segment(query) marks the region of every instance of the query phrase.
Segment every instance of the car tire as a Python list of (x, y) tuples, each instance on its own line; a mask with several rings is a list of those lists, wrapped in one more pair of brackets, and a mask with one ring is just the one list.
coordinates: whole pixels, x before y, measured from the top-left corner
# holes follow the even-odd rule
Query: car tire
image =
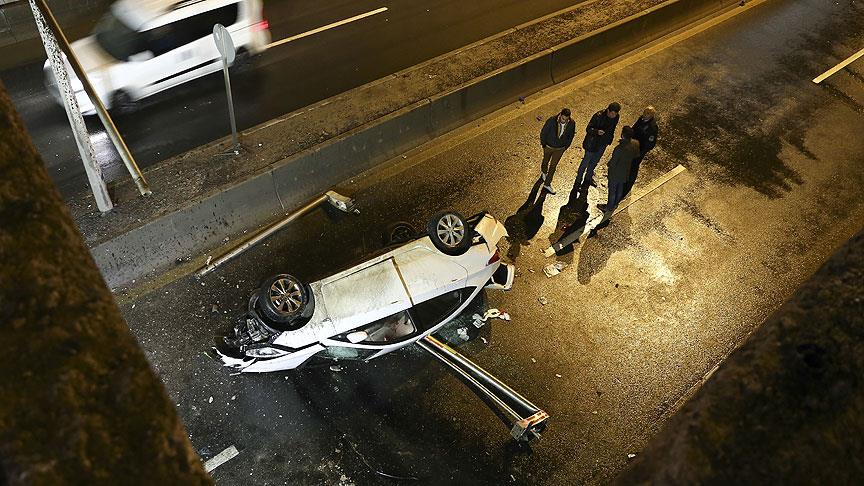
[(457, 256), (466, 253), (471, 245), (473, 240), (472, 229), (466, 222), (465, 218), (457, 212), (447, 211), (438, 214), (430, 220), (427, 226), (427, 233), (435, 247), (444, 254), (452, 256)]
[(383, 234), (383, 242), (385, 247), (388, 246), (405, 243), (417, 237), (419, 233), (410, 223), (404, 222), (397, 222), (387, 226)]
[(111, 104), (111, 110), (115, 113), (122, 115), (128, 115), (135, 112), (137, 108), (137, 104), (127, 92), (123, 90), (119, 90), (112, 93)]
[(258, 306), (265, 317), (273, 323), (279, 325), (289, 325), (310, 314), (309, 306), (311, 298), (309, 288), (293, 276), (286, 274), (279, 274), (265, 280), (258, 291)]

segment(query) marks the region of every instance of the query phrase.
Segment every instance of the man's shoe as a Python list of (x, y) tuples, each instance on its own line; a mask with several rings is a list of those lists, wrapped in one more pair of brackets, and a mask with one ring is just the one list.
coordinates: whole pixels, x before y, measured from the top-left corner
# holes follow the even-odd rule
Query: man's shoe
[(605, 212), (607, 208), (607, 205), (605, 204), (598, 204), (597, 206), (597, 210), (598, 209)]
[(544, 185), (543, 187), (549, 194), (554, 195), (558, 193), (551, 187), (551, 185), (546, 184), (548, 185)]
[(595, 180), (593, 178), (589, 183), (589, 185), (596, 188), (597, 186), (597, 184)]

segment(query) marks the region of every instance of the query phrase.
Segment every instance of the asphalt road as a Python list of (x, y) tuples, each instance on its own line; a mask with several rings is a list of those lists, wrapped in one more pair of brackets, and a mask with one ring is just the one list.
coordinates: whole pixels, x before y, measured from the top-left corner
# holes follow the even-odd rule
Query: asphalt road
[[(283, 0), (265, 2), (265, 15), (270, 23), (273, 42), (385, 6), (386, 12), (269, 49), (257, 61), (254, 71), (232, 79), (238, 127), (242, 130), (466, 45), (496, 33), (580, 2), (573, 0), (475, 0), (395, 1), (345, 0), (320, 2)], [(139, 112), (116, 121), (141, 168), (230, 134), (222, 76), (215, 74), (149, 98)], [(41, 62), (0, 73), (9, 91), (52, 175), (63, 193), (72, 194), (88, 186), (64, 111), (52, 101), (43, 86)], [(113, 169), (123, 168), (97, 120), (91, 119), (91, 124), (100, 163)], [(118, 174), (107, 173), (109, 180)]]
[[(342, 190), (356, 196), (362, 215), (337, 218), (316, 211), (201, 281), (186, 276), (142, 295), (140, 289), (117, 290), (123, 313), (175, 401), (195, 447), (205, 460), (234, 444), (241, 454), (212, 472), (219, 484), (574, 484), (609, 482), (725, 357), (840, 245), (864, 226), (864, 140), (860, 136), (864, 98), (864, 64), (857, 62), (818, 86), (809, 81), (864, 46), (864, 12), (858, 2), (758, 1), (740, 15), (673, 44), (656, 48), (533, 97), (399, 158), (387, 169), (345, 184)], [(419, 224), (444, 207), (470, 214), (485, 208), (507, 222), (512, 238), (502, 246), (519, 270), (512, 292), (489, 292), (479, 305), (507, 310), (514, 320), (488, 323), (458, 348), (552, 414), (548, 432), (526, 452), (508, 446), (508, 432), (478, 399), (423, 351), (412, 347), (370, 363), (350, 363), (334, 373), (326, 363), (294, 372), (233, 376), (204, 355), (213, 334), (239, 317), (249, 293), (267, 275), (286, 271), (308, 280), (330, 273), (378, 246), (382, 227), (399, 219)], [(631, 122), (647, 102), (660, 112), (661, 139), (657, 149), (646, 158), (636, 192), (680, 164), (687, 170), (618, 213), (609, 225), (557, 260), (568, 265), (560, 275), (547, 279), (541, 269), (549, 262), (540, 253), (580, 212), (560, 212), (582, 151), (574, 147), (564, 155), (557, 178), (558, 195), (545, 198), (541, 218), (519, 210), (537, 176), (541, 151), (536, 140), (543, 118), (569, 105), (581, 131), (592, 112), (614, 100), (624, 105), (622, 125)], [(598, 171), (599, 186), (580, 201), (593, 217), (605, 195), (605, 161)], [(455, 341), (462, 319), (448, 326), (444, 335)]]

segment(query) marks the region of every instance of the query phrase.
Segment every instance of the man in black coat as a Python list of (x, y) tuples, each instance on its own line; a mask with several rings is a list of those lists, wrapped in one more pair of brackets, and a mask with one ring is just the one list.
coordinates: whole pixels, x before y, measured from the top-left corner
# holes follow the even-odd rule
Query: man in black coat
[(575, 133), (575, 123), (571, 118), (571, 111), (567, 108), (563, 108), (560, 113), (549, 118), (545, 123), (540, 134), (540, 140), (544, 155), (541, 165), (541, 179), (544, 183), (544, 189), (551, 194), (557, 194), (552, 187), (552, 182), (556, 168), (564, 152), (572, 143)]
[(586, 128), (586, 134), (582, 145), (585, 153), (579, 167), (577, 176), (569, 200), (574, 200), (583, 185), (592, 184), (594, 171), (606, 148), (612, 143), (619, 118), (619, 113), (621, 108), (619, 103), (613, 102), (605, 109), (594, 114)]
[(633, 125), (634, 134), (633, 138), (639, 142), (640, 146), (640, 154), (632, 162), (629, 176), (624, 188), (624, 194), (625, 198), (630, 192), (637, 178), (641, 162), (647, 153), (655, 147), (658, 135), (658, 126), (656, 120), (656, 111), (654, 107), (649, 105), (645, 109), (642, 115)]

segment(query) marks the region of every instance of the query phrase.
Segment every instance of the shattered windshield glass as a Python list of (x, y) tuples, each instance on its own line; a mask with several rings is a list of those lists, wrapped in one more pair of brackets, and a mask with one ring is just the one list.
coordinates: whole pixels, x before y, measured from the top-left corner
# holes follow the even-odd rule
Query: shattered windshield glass
[(104, 50), (116, 59), (124, 61), (128, 59), (131, 55), (136, 54), (144, 50), (144, 46), (139, 33), (128, 26), (109, 11), (102, 18), (95, 28), (94, 33), (98, 44)]

